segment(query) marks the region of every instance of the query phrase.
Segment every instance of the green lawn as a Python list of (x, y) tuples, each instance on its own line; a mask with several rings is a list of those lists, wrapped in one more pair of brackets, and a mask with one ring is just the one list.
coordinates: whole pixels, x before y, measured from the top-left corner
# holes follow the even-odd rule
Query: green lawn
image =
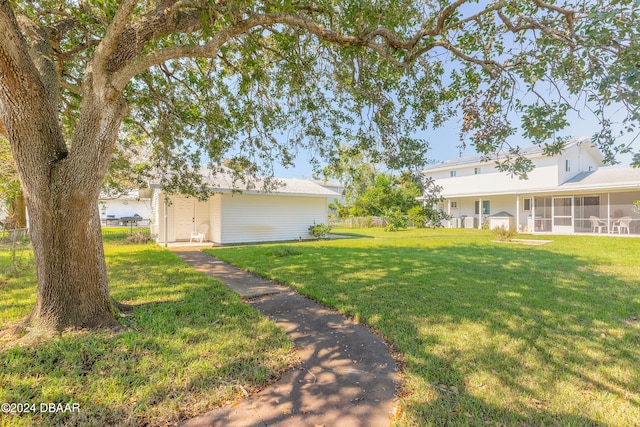
[(379, 230), (362, 230), (360, 238), (304, 243), (264, 245), (214, 249), (209, 252), (220, 258), (283, 283), (378, 330), (399, 353), (404, 375), (399, 425), (502, 425), (639, 426), (640, 410), (640, 239), (617, 238), (602, 236), (553, 236), (550, 245), (532, 246), (493, 242), (492, 232), (472, 230), (412, 230), (390, 233)]
[[(137, 306), (127, 317), (121, 318), (124, 330), (95, 333), (84, 331), (64, 334), (47, 343), (30, 348), (16, 348), (0, 341), (0, 403), (9, 402), (34, 404), (35, 413), (13, 414), (0, 413), (0, 426), (67, 425), (119, 426), (168, 425), (241, 398), (273, 381), (282, 371), (295, 362), (295, 353), (284, 332), (249, 307), (218, 281), (192, 270), (174, 255), (154, 244), (122, 244), (122, 237), (106, 237), (105, 248), (112, 294), (116, 299)], [(10, 254), (6, 247), (0, 247), (0, 326), (4, 326), (27, 314), (35, 302), (35, 274), (29, 266), (30, 252), (21, 250), (17, 271), (10, 267)], [(40, 413), (40, 403), (76, 404), (80, 411), (63, 413)]]

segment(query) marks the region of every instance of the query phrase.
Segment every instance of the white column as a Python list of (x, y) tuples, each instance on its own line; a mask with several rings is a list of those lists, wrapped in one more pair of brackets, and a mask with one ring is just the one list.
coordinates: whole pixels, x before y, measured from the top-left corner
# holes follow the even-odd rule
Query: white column
[[(451, 216), (451, 202), (448, 198), (447, 203), (447, 214), (450, 218)], [(448, 220), (449, 228), (451, 228), (451, 219)]]
[(571, 195), (571, 204), (572, 202), (571, 209), (571, 219), (572, 233), (575, 233), (576, 224), (575, 215), (575, 199), (574, 195)]
[(610, 193), (607, 193), (607, 230), (610, 234), (611, 232), (611, 225), (612, 227), (611, 221), (610, 202)]
[(516, 231), (521, 231), (519, 230), (520, 220), (520, 196), (518, 195), (516, 195), (516, 221), (515, 228), (516, 226)]
[(478, 219), (479, 219), (478, 229), (481, 229), (482, 227), (482, 217), (483, 205), (483, 201), (481, 197), (479, 200), (479, 215)]
[(536, 214), (535, 207), (535, 198), (532, 194), (531, 199), (531, 209), (532, 225), (530, 230), (528, 231), (534, 233), (535, 231), (535, 223), (536, 219), (535, 212)]

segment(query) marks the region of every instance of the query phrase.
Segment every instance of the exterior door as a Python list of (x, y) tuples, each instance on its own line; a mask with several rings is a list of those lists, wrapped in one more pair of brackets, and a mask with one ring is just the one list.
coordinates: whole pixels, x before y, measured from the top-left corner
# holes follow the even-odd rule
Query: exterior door
[(552, 230), (553, 232), (568, 233), (574, 233), (573, 217), (574, 211), (573, 196), (569, 197), (553, 197)]
[(183, 198), (178, 198), (173, 201), (174, 232), (174, 238), (176, 241), (183, 240), (190, 240), (191, 232), (194, 230), (195, 212), (195, 199)]

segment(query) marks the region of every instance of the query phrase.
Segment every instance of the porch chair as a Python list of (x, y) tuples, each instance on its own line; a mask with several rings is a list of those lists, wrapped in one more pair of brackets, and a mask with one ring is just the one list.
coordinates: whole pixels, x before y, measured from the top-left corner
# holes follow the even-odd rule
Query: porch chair
[(626, 216), (620, 218), (613, 223), (611, 232), (613, 233), (617, 230), (618, 234), (622, 234), (622, 230), (625, 229), (627, 234), (630, 234), (630, 224), (632, 219), (630, 216)]
[(601, 233), (604, 228), (605, 232), (609, 230), (608, 229), (607, 222), (595, 216), (590, 216), (589, 220), (590, 220), (592, 227), (592, 233), (597, 233), (595, 232)]
[(204, 223), (199, 226), (197, 231), (191, 231), (190, 244), (194, 239), (202, 243), (205, 237), (209, 227), (208, 224)]

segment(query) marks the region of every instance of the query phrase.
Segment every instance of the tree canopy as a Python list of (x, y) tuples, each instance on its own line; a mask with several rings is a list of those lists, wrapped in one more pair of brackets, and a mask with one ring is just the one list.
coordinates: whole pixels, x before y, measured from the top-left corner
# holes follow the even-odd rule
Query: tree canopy
[[(33, 51), (40, 50), (40, 71), (50, 65), (56, 102), (67, 145), (71, 144), (81, 110), (82, 86), (90, 66), (95, 74), (96, 54), (104, 54), (102, 66), (114, 87), (124, 95), (129, 109), (111, 162), (112, 170), (134, 170), (138, 176), (162, 174), (163, 185), (184, 191), (196, 191), (199, 178), (187, 172), (207, 158), (214, 165), (221, 165), (224, 159), (235, 156), (260, 166), (260, 174), (269, 175), (275, 162), (290, 165), (299, 149), (309, 149), (314, 155), (312, 162), (337, 161), (339, 145), (347, 140), (355, 149), (370, 152), (374, 160), (398, 169), (425, 161), (427, 144), (412, 137), (417, 129), (435, 127), (462, 111), (461, 139), (486, 155), (503, 148), (508, 137), (522, 130), (523, 138), (548, 146), (549, 153), (559, 150), (561, 141), (555, 133), (567, 125), (566, 116), (570, 109), (593, 115), (603, 126), (594, 139), (611, 162), (617, 152), (631, 148), (618, 145), (608, 106), (625, 106), (624, 129), (634, 133), (638, 115), (638, 51), (637, 6), (635, 1), (591, 2), (496, 1), (480, 3), (460, 0), (453, 2), (429, 1), (342, 2), (176, 1), (142, 2), (65, 1), (13, 2), (18, 22)], [(509, 162), (504, 168), (524, 171), (530, 164)], [(516, 156), (518, 147), (506, 147)]]
[(201, 195), (205, 190), (197, 167), (206, 158), (213, 169), (222, 167), (225, 158), (235, 165), (255, 165), (251, 172), (269, 177), (275, 163), (291, 164), (298, 149), (309, 150), (314, 164), (339, 162), (341, 144), (346, 144), (395, 170), (424, 163), (429, 144), (414, 137), (416, 130), (441, 126), (450, 118), (461, 114), (460, 138), (488, 156), (501, 149), (513, 158), (500, 165), (505, 171), (524, 174), (532, 167), (507, 140), (521, 130), (523, 139), (544, 145), (547, 154), (562, 150), (563, 140), (556, 133), (567, 125), (567, 111), (591, 114), (602, 126), (593, 139), (609, 160), (632, 147), (618, 143), (612, 108), (624, 132), (635, 133), (639, 117), (639, 78), (638, 7), (637, 0), (592, 1), (497, 0), (482, 2), (467, 0), (302, 1), (108, 0), (0, 0), (0, 133), (8, 139), (29, 211), (38, 278), (38, 299), (30, 321), (45, 330), (114, 324), (100, 234), (97, 200), (103, 181), (132, 182), (122, 171), (132, 169), (137, 180), (152, 178), (168, 190)]

